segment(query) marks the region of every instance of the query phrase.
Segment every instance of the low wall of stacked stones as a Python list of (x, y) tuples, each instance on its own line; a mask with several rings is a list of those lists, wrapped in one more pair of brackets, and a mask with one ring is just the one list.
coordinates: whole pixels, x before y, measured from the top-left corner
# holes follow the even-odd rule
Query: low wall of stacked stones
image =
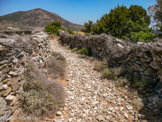
[(153, 43), (138, 43), (138, 44), (127, 42), (121, 41), (123, 40), (116, 39), (109, 35), (103, 34), (99, 35), (95, 35), (85, 36), (77, 34), (71, 35), (66, 32), (59, 30), (59, 35), (60, 39), (59, 39), (62, 44), (65, 44), (70, 46), (70, 48), (76, 48), (80, 49), (83, 48), (87, 48), (90, 54), (91, 55), (99, 59), (107, 61), (109, 66), (112, 67), (117, 67), (121, 66), (123, 69), (123, 73), (125, 73), (130, 80), (137, 79), (141, 81), (141, 82), (146, 81), (154, 87), (158, 87), (158, 93), (162, 92), (162, 41), (158, 41)]
[(29, 59), (30, 58), (39, 64), (40, 68), (46, 65), (46, 60), (48, 57), (49, 52), (50, 54), (49, 45), (49, 40), (47, 35), (43, 32), (38, 32), (40, 33), (36, 33), (33, 35), (25, 35), (21, 36), (14, 33), (7, 35), (5, 34), (7, 33), (1, 33), (0, 36), (0, 122), (3, 122), (7, 120), (18, 106), (18, 92), (22, 89), (22, 85), (24, 81), (23, 78), (23, 74), (25, 70), (25, 68)]

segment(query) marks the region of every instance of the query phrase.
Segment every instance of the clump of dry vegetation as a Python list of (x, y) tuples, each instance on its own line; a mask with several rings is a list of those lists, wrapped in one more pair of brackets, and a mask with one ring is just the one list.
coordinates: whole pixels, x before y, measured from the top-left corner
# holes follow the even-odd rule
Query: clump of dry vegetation
[(114, 80), (119, 78), (122, 72), (122, 68), (120, 67), (116, 68), (108, 68), (104, 69), (104, 72), (103, 70), (102, 76), (103, 78), (112, 79)]
[(100, 72), (107, 68), (108, 65), (107, 62), (99, 62), (95, 63), (95, 64), (93, 69), (99, 72)]
[(52, 52), (51, 57), (48, 59), (47, 64), (48, 73), (52, 78), (56, 78), (63, 77), (65, 73), (66, 61), (65, 57), (61, 55), (61, 54), (56, 52)]
[(19, 97), (20, 105), (23, 111), (28, 114), (35, 116), (42, 117), (52, 117), (57, 110), (64, 105), (65, 98), (63, 86), (57, 82), (49, 81), (45, 74), (44, 75), (41, 71), (33, 61), (29, 61), (27, 66), (26, 69), (24, 76), (25, 81), (23, 85), (23, 91), (20, 92)]

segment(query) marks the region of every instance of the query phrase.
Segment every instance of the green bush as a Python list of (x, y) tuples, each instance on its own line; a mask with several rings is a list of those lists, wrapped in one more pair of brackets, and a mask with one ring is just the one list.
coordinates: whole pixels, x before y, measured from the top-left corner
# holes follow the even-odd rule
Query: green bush
[(51, 24), (46, 26), (45, 29), (46, 32), (49, 32), (53, 34), (58, 34), (58, 30), (60, 29), (64, 30), (61, 26), (61, 22), (55, 22), (51, 23)]
[(78, 50), (78, 48), (73, 48), (71, 52), (74, 53), (72, 52), (77, 52)]
[(140, 76), (135, 75), (133, 78), (133, 82), (132, 86), (136, 88), (140, 91), (142, 91), (148, 89), (150, 85), (148, 80), (145, 78), (144, 77), (141, 81), (139, 77)]
[(16, 33), (20, 35), (21, 34), (25, 32), (21, 30), (17, 31)]
[(23, 85), (23, 91), (21, 91), (18, 98), (19, 98), (20, 104), (21, 107), (24, 112), (31, 115), (32, 116), (45, 117), (54, 116), (54, 114), (58, 109), (64, 105), (65, 98), (64, 91), (62, 85), (57, 82), (49, 81), (45, 74), (44, 74), (39, 70), (37, 66), (33, 61), (29, 61), (24, 75), (25, 82)]
[(69, 29), (66, 31), (70, 34), (76, 34), (70, 29)]
[(102, 74), (102, 78), (108, 78), (109, 79), (112, 73), (107, 67), (103, 72)]
[(89, 54), (87, 49), (85, 48), (83, 48), (79, 50), (79, 53), (83, 55), (87, 55), (88, 57), (88, 53)]

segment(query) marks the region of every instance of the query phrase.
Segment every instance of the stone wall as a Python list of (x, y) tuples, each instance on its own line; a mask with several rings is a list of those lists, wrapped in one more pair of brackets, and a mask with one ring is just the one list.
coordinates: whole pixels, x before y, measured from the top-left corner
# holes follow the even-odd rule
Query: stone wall
[(162, 41), (160, 41), (152, 43), (139, 43), (137, 44), (125, 42), (121, 40), (113, 38), (112, 36), (104, 34), (99, 35), (95, 35), (85, 36), (77, 34), (71, 35), (63, 31), (59, 30), (60, 42), (63, 44), (69, 45), (71, 49), (72, 48), (79, 48), (77, 49), (83, 48), (87, 48), (90, 53), (92, 56), (102, 60), (106, 60), (108, 63), (110, 67), (115, 67), (122, 66), (125, 74), (127, 75), (129, 79), (133, 81), (134, 77), (135, 78), (141, 81), (141, 82), (146, 81), (154, 87), (158, 87), (158, 93), (162, 92)]
[(7, 35), (3, 33), (1, 33), (0, 38), (0, 122), (2, 122), (6, 121), (18, 106), (18, 98), (17, 98), (19, 90), (21, 90), (22, 87), (21, 87), (24, 81), (22, 76), (25, 70), (25, 66), (27, 65), (27, 60), (30, 58), (40, 65), (40, 67), (44, 67), (46, 64), (46, 60), (48, 57), (49, 52), (50, 54), (48, 34), (47, 36), (44, 32), (38, 32), (40, 33), (36, 33), (33, 35), (24, 35), (22, 36), (14, 34), (10, 35)]

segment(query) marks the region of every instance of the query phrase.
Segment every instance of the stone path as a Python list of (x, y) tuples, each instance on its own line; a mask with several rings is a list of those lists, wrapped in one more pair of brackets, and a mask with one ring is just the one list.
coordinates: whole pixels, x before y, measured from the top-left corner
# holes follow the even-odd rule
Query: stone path
[(128, 92), (126, 88), (118, 88), (113, 85), (112, 81), (105, 80), (100, 78), (101, 74), (93, 70), (93, 66), (94, 66), (93, 62), (88, 59), (79, 58), (78, 54), (71, 53), (71, 51), (67, 48), (60, 45), (57, 40), (50, 40), (51, 50), (61, 53), (66, 59), (67, 61), (67, 68), (66, 81), (69, 83), (65, 86), (66, 98), (66, 103), (64, 109), (60, 112), (59, 112), (57, 118), (56, 116), (56, 121), (59, 122), (67, 122), (65, 121), (74, 122), (92, 122), (103, 121), (107, 122), (111, 121), (115, 122), (124, 121), (130, 121), (137, 120), (138, 115), (131, 104), (131, 100), (125, 95), (129, 93)]

